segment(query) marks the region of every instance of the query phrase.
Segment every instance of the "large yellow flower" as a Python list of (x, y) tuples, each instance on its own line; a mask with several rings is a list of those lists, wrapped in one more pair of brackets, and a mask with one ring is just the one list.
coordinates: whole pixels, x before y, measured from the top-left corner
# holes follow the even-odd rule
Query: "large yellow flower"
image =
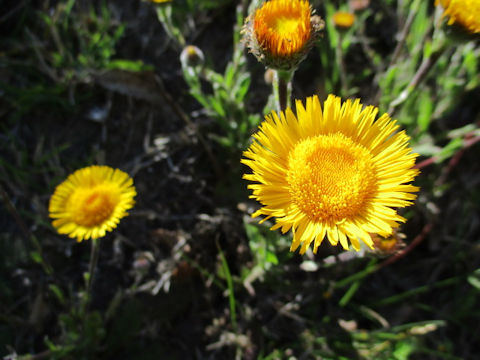
[(254, 173), (244, 175), (245, 179), (254, 182), (248, 186), (254, 193), (250, 196), (264, 205), (251, 216), (265, 215), (267, 219), (273, 217), (277, 220), (272, 230), (280, 228), (283, 233), (293, 229), (293, 240), (290, 251), (294, 251), (301, 245), (300, 253), (304, 254), (313, 240), (315, 253), (326, 235), (332, 245), (340, 244), (345, 249), (349, 249), (348, 238), (356, 251), (360, 249), (359, 239), (372, 248), (371, 232), (386, 236), (404, 220), (393, 208), (409, 206), (416, 197), (417, 187), (409, 184), (419, 172), (414, 166), (417, 155), (410, 151), (409, 138), (404, 131), (397, 132), (399, 126), (386, 113), (375, 121), (378, 109), (372, 106), (363, 107), (358, 98), (353, 102), (348, 100), (342, 104), (340, 98), (330, 95), (325, 102), (323, 112), (317, 96), (307, 98), (305, 107), (297, 99), (296, 106), (297, 117), (289, 108), (279, 116), (274, 112), (267, 116), (254, 137), (256, 141), (244, 153), (243, 163), (250, 167)]
[(458, 24), (472, 33), (480, 33), (480, 0), (436, 0), (436, 5), (441, 4), (444, 10), (444, 16), (448, 16), (449, 18), (448, 24)]
[(60, 234), (65, 234), (80, 241), (91, 238), (95, 239), (105, 236), (106, 232), (116, 227), (121, 218), (128, 215), (127, 210), (133, 207), (136, 193), (133, 181), (125, 172), (105, 166), (90, 166), (76, 171), (57, 187), (50, 200), (49, 209), (50, 217), (54, 219), (52, 223)]

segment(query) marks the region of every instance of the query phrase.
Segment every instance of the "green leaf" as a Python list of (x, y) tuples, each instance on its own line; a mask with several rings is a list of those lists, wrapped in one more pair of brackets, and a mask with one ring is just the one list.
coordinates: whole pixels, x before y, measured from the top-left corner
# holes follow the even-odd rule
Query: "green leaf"
[(144, 64), (141, 60), (134, 61), (130, 60), (120, 59), (116, 59), (118, 60), (113, 60), (108, 63), (106, 67), (108, 69), (119, 69), (123, 70), (136, 72), (145, 71), (153, 71), (154, 67), (153, 66)]
[(430, 123), (433, 110), (433, 104), (430, 92), (424, 91), (420, 93), (419, 108), (417, 123), (419, 127), (421, 133), (425, 132), (428, 128)]
[(476, 270), (472, 273), (472, 274), (468, 276), (467, 280), (471, 286), (473, 286), (475, 289), (480, 290), (480, 268)]
[(63, 306), (66, 303), (65, 298), (60, 288), (54, 284), (49, 284), (49, 288), (59, 301)]
[(40, 253), (36, 251), (32, 251), (30, 254), (31, 257), (34, 262), (38, 264), (43, 264), (43, 259)]
[(393, 353), (394, 359), (397, 360), (408, 360), (410, 355), (414, 350), (414, 346), (410, 342), (398, 342)]

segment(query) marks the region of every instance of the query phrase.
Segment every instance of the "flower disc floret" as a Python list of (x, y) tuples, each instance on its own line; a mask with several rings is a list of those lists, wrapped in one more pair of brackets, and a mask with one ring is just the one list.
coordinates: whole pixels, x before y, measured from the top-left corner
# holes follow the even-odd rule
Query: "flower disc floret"
[(340, 133), (335, 134), (319, 135), (302, 140), (290, 151), (288, 162), (287, 183), (289, 184), (292, 201), (299, 209), (311, 219), (318, 222), (336, 223), (355, 215), (363, 209), (376, 189), (376, 176), (371, 154), (363, 146), (356, 144), (349, 138)]
[(266, 216), (264, 220), (274, 218), (276, 222), (272, 230), (280, 228), (282, 232), (293, 231), (292, 252), (301, 245), (300, 253), (304, 253), (313, 241), (315, 253), (325, 236), (333, 246), (339, 244), (347, 250), (350, 242), (355, 250), (360, 250), (360, 240), (370, 247), (374, 247), (371, 234), (389, 235), (405, 219), (396, 213), (395, 208), (409, 206), (415, 198), (418, 188), (410, 184), (419, 172), (414, 167), (417, 154), (413, 154), (408, 144), (409, 139), (403, 130), (398, 133), (398, 125), (386, 114), (375, 120), (378, 109), (371, 106), (363, 107), (358, 98), (353, 102), (348, 100), (342, 104), (340, 98), (330, 95), (324, 104), (323, 111), (317, 96), (307, 98), (305, 108), (300, 101), (296, 102), (296, 115), (289, 108), (278, 115), (274, 112), (266, 117), (259, 130), (254, 136), (255, 141), (245, 153), (242, 162), (251, 168), (252, 172), (243, 177), (253, 183), (248, 186), (252, 191), (251, 198), (258, 200), (263, 206), (251, 216)]
[(60, 234), (65, 234), (80, 241), (86, 239), (103, 237), (106, 233), (116, 227), (121, 218), (128, 215), (127, 210), (133, 207), (136, 193), (132, 179), (123, 171), (105, 166), (91, 166), (76, 171), (57, 187), (50, 201), (49, 208), (50, 217), (54, 219), (52, 224)]

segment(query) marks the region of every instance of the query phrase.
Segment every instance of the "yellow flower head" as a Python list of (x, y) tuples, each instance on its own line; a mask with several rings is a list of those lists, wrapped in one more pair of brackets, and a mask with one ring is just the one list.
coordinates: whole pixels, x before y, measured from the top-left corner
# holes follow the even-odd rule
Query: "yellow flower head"
[(120, 219), (128, 215), (127, 210), (133, 207), (136, 193), (133, 181), (125, 172), (105, 166), (90, 166), (76, 171), (57, 187), (50, 200), (49, 209), (50, 217), (54, 219), (52, 223), (60, 234), (65, 234), (80, 241), (84, 239), (95, 239), (105, 236), (106, 232), (116, 227)]
[(336, 12), (333, 16), (333, 22), (335, 26), (336, 27), (340, 29), (349, 29), (354, 23), (355, 19), (355, 15), (351, 13), (339, 11), (340, 12)]
[(289, 70), (296, 67), (301, 60), (305, 57), (323, 27), (323, 23), (318, 16), (312, 16), (312, 11), (308, 0), (271, 0), (266, 2), (251, 15), (247, 19), (244, 29), (247, 44), (252, 52), (260, 61), (265, 63), (269, 67), (285, 70)]
[(315, 254), (325, 235), (333, 246), (339, 244), (345, 249), (349, 249), (348, 238), (356, 251), (360, 249), (359, 238), (372, 249), (373, 243), (370, 233), (386, 236), (404, 220), (393, 208), (409, 206), (416, 197), (417, 187), (409, 184), (419, 172), (414, 166), (417, 155), (412, 153), (408, 143), (410, 138), (403, 131), (397, 132), (399, 126), (386, 113), (375, 121), (378, 109), (372, 106), (363, 107), (359, 99), (342, 103), (339, 97), (330, 95), (324, 104), (323, 112), (317, 96), (307, 98), (305, 108), (299, 100), (296, 101), (296, 117), (290, 108), (278, 115), (274, 112), (267, 116), (254, 137), (256, 141), (244, 153), (243, 163), (252, 169), (253, 173), (244, 175), (245, 179), (254, 182), (248, 186), (253, 193), (250, 197), (259, 201), (263, 206), (251, 216), (265, 215), (267, 219), (273, 217), (277, 220), (272, 230), (281, 228), (282, 232), (293, 231), (293, 240), (290, 251), (294, 251), (301, 245), (300, 253), (304, 253), (313, 241)]
[(440, 4), (444, 10), (444, 16), (448, 16), (449, 18), (448, 24), (451, 25), (455, 23), (461, 26), (468, 31), (472, 33), (480, 33), (480, 0), (436, 0), (436, 5)]

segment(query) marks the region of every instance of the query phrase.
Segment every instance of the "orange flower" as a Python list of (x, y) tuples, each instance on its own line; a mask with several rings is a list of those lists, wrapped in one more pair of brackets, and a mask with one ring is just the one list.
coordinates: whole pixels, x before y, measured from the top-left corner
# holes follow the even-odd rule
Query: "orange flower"
[(319, 32), (323, 27), (323, 21), (317, 16), (312, 16), (312, 10), (308, 1), (304, 0), (272, 0), (266, 2), (250, 16), (247, 19), (243, 32), (245, 35), (245, 41), (253, 54), (257, 57), (259, 61), (264, 62), (266, 66), (283, 70), (289, 70), (295, 68), (298, 64), (306, 55), (311, 47)]

